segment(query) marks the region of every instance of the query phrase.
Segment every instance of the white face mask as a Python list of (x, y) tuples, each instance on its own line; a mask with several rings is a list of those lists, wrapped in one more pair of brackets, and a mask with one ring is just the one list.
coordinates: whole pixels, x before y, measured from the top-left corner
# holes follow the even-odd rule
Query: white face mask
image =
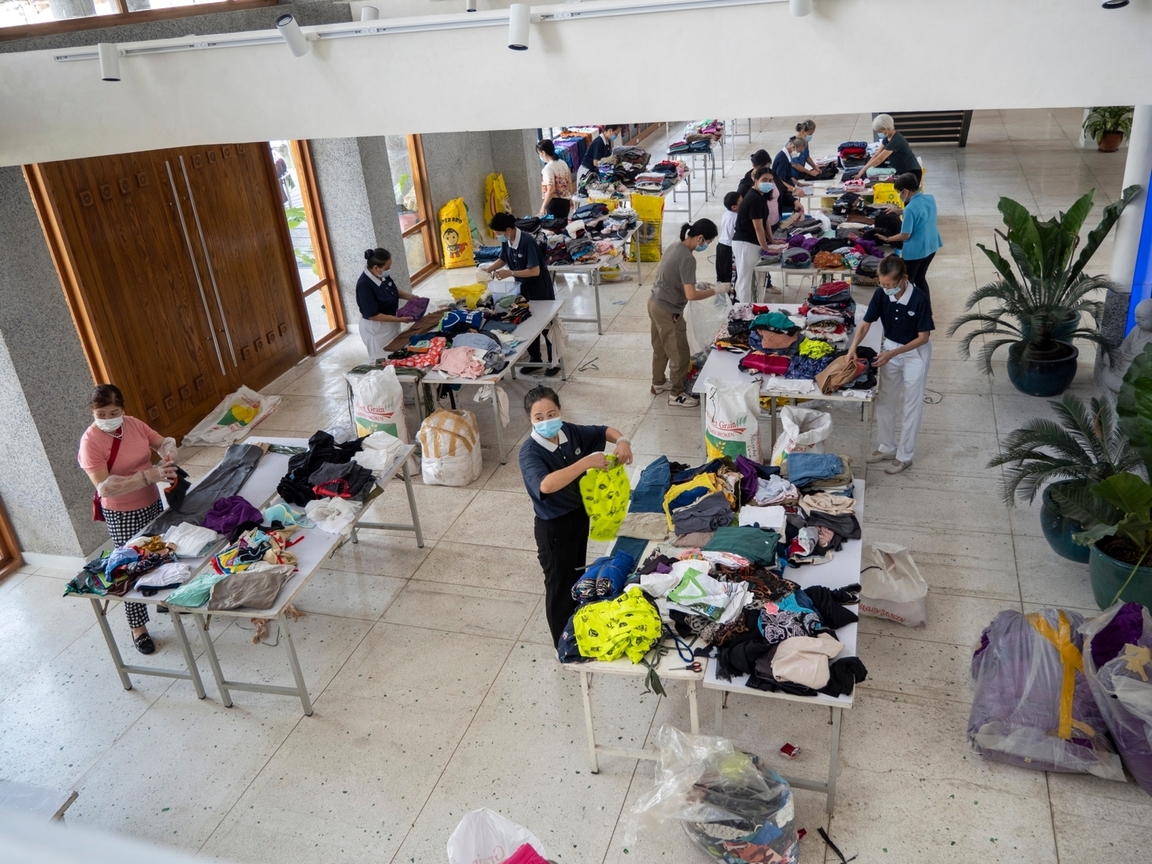
[(112, 433), (120, 429), (123, 423), (124, 417), (122, 415), (117, 417), (104, 419), (98, 418), (94, 418), (94, 425), (99, 429), (107, 433)]

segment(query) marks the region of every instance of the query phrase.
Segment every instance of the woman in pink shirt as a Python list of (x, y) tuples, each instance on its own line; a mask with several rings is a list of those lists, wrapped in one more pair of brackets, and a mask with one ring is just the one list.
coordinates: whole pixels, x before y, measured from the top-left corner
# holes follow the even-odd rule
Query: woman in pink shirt
[[(101, 384), (96, 387), (89, 404), (95, 420), (80, 439), (78, 462), (95, 486), (110, 537), (116, 546), (122, 546), (157, 517), (163, 510), (157, 484), (168, 484), (176, 478), (176, 447), (174, 439), (163, 437), (139, 419), (125, 415), (122, 392), (115, 385)], [(143, 654), (153, 654), (156, 646), (147, 631), (148, 614), (146, 604), (124, 603), (135, 646)], [(152, 451), (156, 451), (163, 460), (160, 465), (152, 466)]]

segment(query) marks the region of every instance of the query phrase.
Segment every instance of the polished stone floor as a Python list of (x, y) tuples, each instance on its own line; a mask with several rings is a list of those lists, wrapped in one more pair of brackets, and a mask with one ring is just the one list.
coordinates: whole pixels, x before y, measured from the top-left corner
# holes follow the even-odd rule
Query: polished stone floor
[[(230, 710), (213, 694), (199, 702), (187, 683), (144, 677), (127, 693), (116, 680), (88, 605), (59, 598), (69, 573), (28, 566), (0, 586), (0, 777), (80, 791), (68, 820), (239, 862), (433, 862), (445, 860), (445, 840), (464, 812), (487, 806), (532, 829), (555, 860), (577, 864), (705, 860), (676, 826), (643, 833), (631, 848), (623, 840), (628, 810), (653, 781), (652, 762), (603, 758), (599, 775), (589, 775), (578, 678), (559, 669), (547, 639), (528, 503), (512, 451), (505, 465), (487, 448), (482, 476), (468, 488), (416, 487), (428, 545), (418, 550), (410, 535), (371, 533), (338, 551), (297, 603), (309, 615), (293, 628), (316, 713), (306, 718), (292, 699), (238, 692)], [(1152, 845), (1152, 801), (1133, 784), (1029, 771), (981, 760), (966, 743), (972, 645), (998, 610), (1057, 606), (1095, 612), (1084, 569), (1050, 553), (1031, 507), (1007, 509), (999, 497), (1000, 472), (984, 466), (1006, 434), (1047, 406), (1012, 389), (1000, 360), (991, 378), (960, 357), (944, 330), (972, 289), (993, 275), (975, 244), (992, 240), (1000, 194), (1050, 215), (1093, 187), (1101, 204), (1118, 195), (1125, 157), (1077, 147), (1080, 110), (977, 112), (967, 148), (922, 147), (927, 189), (937, 197), (945, 246), (930, 270), (938, 328), (915, 467), (899, 477), (869, 470), (864, 538), (908, 545), (931, 586), (928, 626), (918, 631), (864, 618), (858, 647), (870, 673), (843, 725), (839, 807), (830, 819), (817, 793), (796, 793), (804, 861), (835, 861), (815, 833), (823, 825), (846, 854), (870, 862), (1144, 862)], [(646, 300), (651, 272), (644, 279), (603, 287), (604, 336), (588, 325), (570, 324), (573, 374), (561, 391), (566, 416), (576, 422), (609, 422), (631, 436), (639, 465), (662, 453), (689, 463), (703, 460), (699, 415), (649, 396)], [(738, 744), (783, 770), (820, 775), (828, 756), (827, 714), (805, 705), (732, 697), (726, 728)], [(354, 334), (267, 387), (285, 398), (261, 432), (307, 435), (346, 416), (342, 371), (363, 359), (363, 348)], [(642, 746), (662, 723), (688, 725), (683, 696), (655, 699), (635, 681), (598, 676), (594, 688), (600, 734), (625, 746)], [(213, 625), (218, 651), (237, 676), (287, 682), (289, 674), (281, 649), (252, 645), (248, 621)], [(780, 147), (798, 118), (780, 117), (730, 150), (719, 193), (734, 187), (752, 149)], [(831, 152), (841, 140), (868, 138), (869, 117), (819, 117), (813, 152)], [(835, 411), (834, 443), (859, 453), (859, 413)], [(170, 622), (152, 624), (161, 651), (145, 663), (180, 665)], [(528, 431), (517, 405), (528, 384), (511, 382), (510, 447)], [(218, 450), (185, 448), (183, 460), (200, 474), (219, 458)], [(400, 517), (406, 508), (395, 485), (377, 511)], [(452, 275), (441, 274), (418, 288), (445, 300)], [(1091, 360), (1086, 349), (1075, 392), (1091, 393)], [(797, 762), (784, 765), (777, 751), (786, 740), (803, 748)], [(114, 626), (124, 655), (135, 657), (119, 611)], [(486, 444), (495, 430), (488, 405), (477, 407)], [(1106, 242), (1092, 270), (1107, 271), (1111, 246)], [(573, 305), (588, 309), (587, 290), (577, 285)], [(703, 694), (702, 712), (710, 720), (713, 694)], [(666, 241), (681, 218), (667, 215)], [(718, 219), (715, 199), (699, 212)]]

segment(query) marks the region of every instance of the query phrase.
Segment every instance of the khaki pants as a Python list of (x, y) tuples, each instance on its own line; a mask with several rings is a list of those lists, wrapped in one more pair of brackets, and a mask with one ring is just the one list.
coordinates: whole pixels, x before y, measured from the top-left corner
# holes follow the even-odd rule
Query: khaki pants
[(671, 396), (677, 396), (685, 391), (685, 381), (690, 365), (690, 350), (687, 338), (684, 314), (675, 315), (650, 298), (647, 305), (650, 321), (651, 343), (653, 351), (652, 382), (655, 387), (665, 383), (665, 371), (667, 366), (667, 379), (671, 384)]

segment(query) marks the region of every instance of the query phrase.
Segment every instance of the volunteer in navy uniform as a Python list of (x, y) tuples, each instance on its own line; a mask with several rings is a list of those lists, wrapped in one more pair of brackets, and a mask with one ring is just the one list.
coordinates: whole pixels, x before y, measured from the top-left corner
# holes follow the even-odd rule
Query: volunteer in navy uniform
[[(884, 469), (887, 474), (901, 473), (912, 465), (916, 437), (921, 419), (926, 382), (932, 349), (929, 336), (934, 328), (928, 297), (908, 279), (905, 261), (894, 255), (887, 255), (878, 267), (879, 286), (870, 301), (862, 322), (858, 327), (847, 355), (855, 360), (856, 351), (874, 322), (881, 320), (884, 333), (881, 351), (873, 363), (879, 371), (879, 392), (876, 405), (878, 447), (866, 458), (868, 463), (890, 462)], [(899, 441), (895, 436), (898, 420), (901, 426)]]
[(389, 274), (392, 258), (391, 253), (382, 248), (365, 250), (366, 266), (356, 285), (356, 298), (361, 317), (359, 324), (359, 333), (366, 347), (370, 362), (381, 359), (387, 356), (386, 346), (400, 334), (404, 323), (412, 322), (413, 318), (397, 317), (400, 298), (413, 299), (414, 295), (400, 290)]
[[(530, 301), (555, 300), (555, 295), (552, 280), (534, 237), (516, 227), (515, 217), (506, 213), (496, 213), (489, 222), (489, 229), (503, 240), (499, 259), (482, 268), (498, 278), (514, 277), (519, 283), (521, 296)], [(540, 343), (537, 339), (528, 349), (527, 353), (530, 361), (538, 364), (542, 361)], [(520, 371), (529, 374), (540, 371), (540, 366), (525, 366)], [(549, 350), (549, 360), (551, 361), (551, 344), (548, 340), (548, 331), (544, 330), (542, 337)], [(560, 372), (559, 366), (550, 366), (546, 373), (550, 377)]]
[(519, 461), (521, 473), (535, 511), (534, 532), (545, 583), (545, 611), (554, 646), (577, 607), (571, 590), (587, 564), (587, 545), (590, 527), (579, 488), (579, 480), (588, 469), (609, 467), (604, 450), (608, 443), (615, 444), (615, 456), (625, 465), (633, 462), (630, 444), (620, 431), (611, 427), (570, 424), (562, 419), (560, 400), (555, 391), (545, 386), (536, 386), (525, 395), (524, 405), (534, 431), (520, 446)]

